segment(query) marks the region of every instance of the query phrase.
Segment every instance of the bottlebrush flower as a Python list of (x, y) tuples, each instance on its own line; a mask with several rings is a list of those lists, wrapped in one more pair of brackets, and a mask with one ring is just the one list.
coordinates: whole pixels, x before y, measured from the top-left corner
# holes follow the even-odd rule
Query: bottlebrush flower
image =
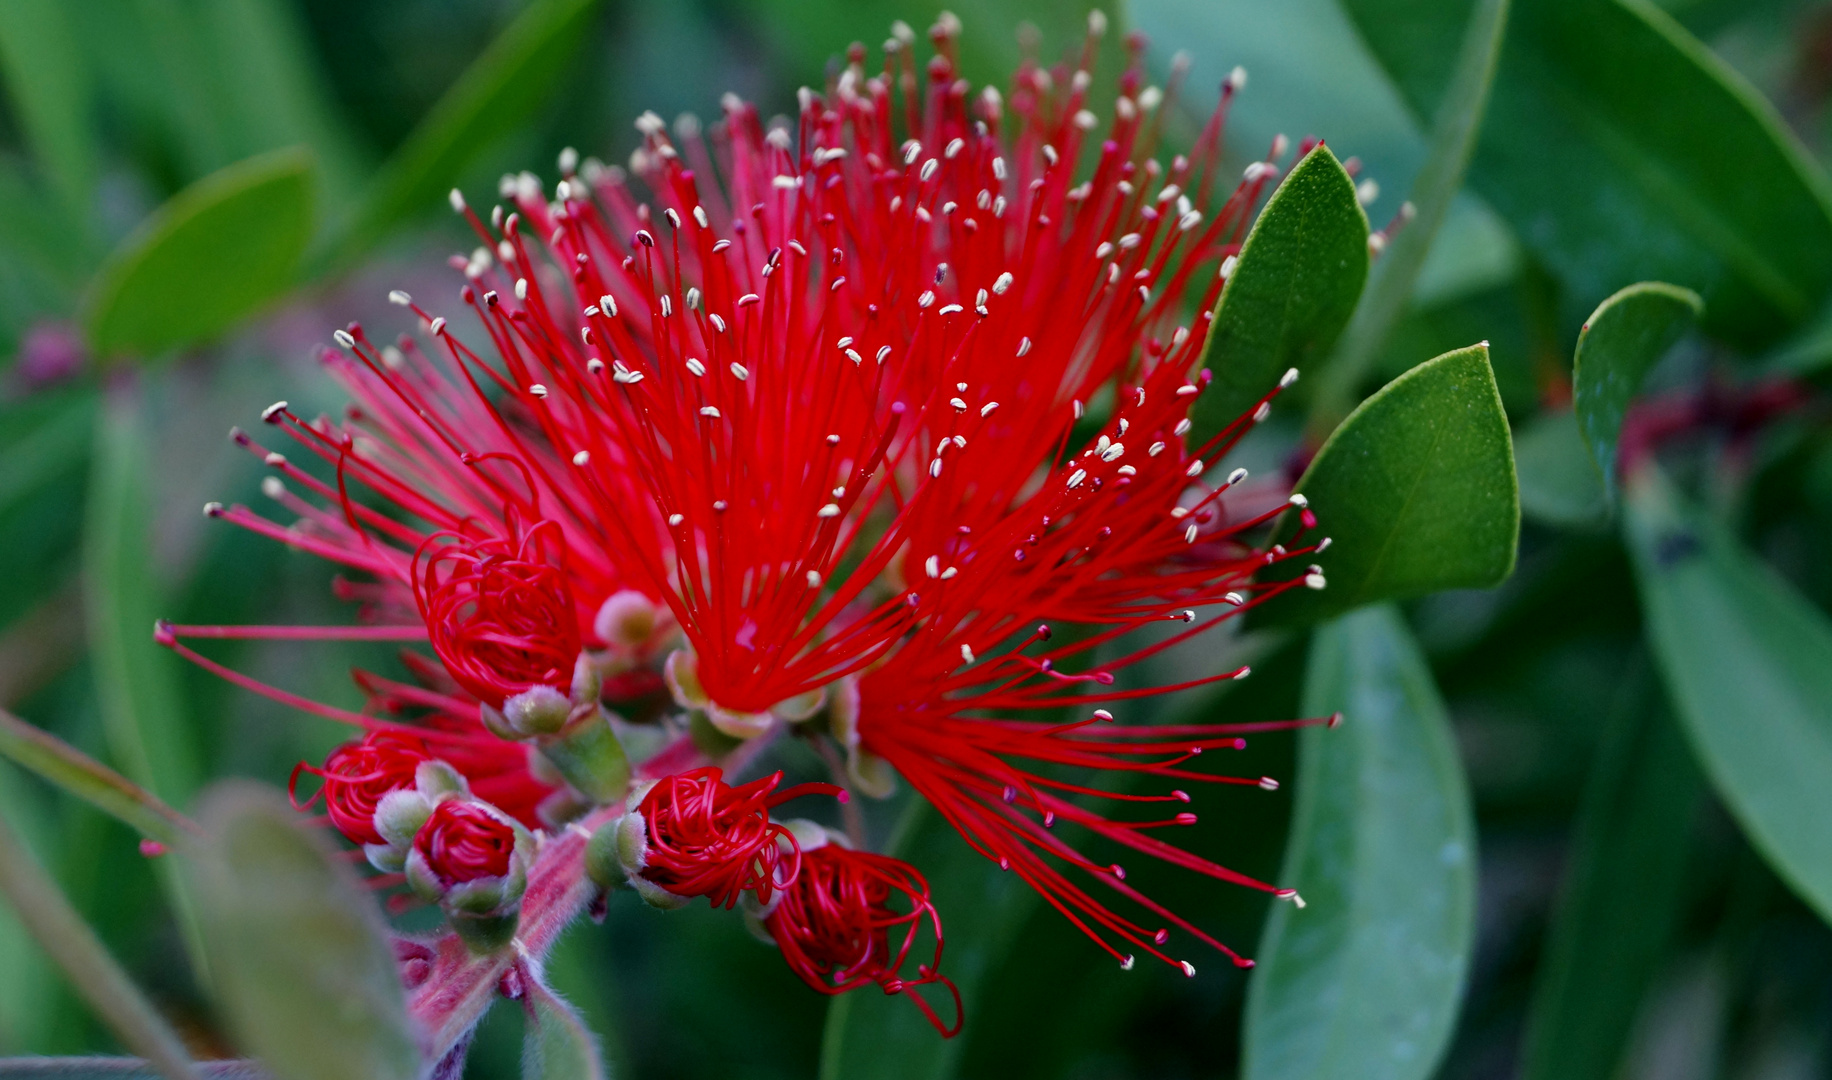
[[(373, 816), (380, 801), (390, 793), (414, 786), (417, 767), (429, 757), (423, 740), (390, 732), (377, 732), (333, 749), (321, 769), (302, 762), (295, 768), (288, 787), (296, 809), (306, 809), (322, 797), (328, 818), (343, 836), (358, 844), (384, 844), (385, 840), (376, 829)], [(302, 805), (297, 798), (297, 785), (302, 772), (318, 776), (322, 781), (321, 789)]]
[[(1266, 565), (1323, 550), (1301, 496), (1249, 487), (1218, 464), (1295, 373), (1221, 433), (1191, 446), (1189, 409), (1210, 380), (1200, 367), (1215, 303), (1253, 212), (1290, 149), (1282, 138), (1231, 187), (1218, 181), (1221, 130), (1234, 79), (1187, 157), (1157, 158), (1166, 93), (1145, 84), (1136, 43), (1107, 127), (1087, 106), (1096, 24), (1075, 70), (1022, 66), (1008, 95), (971, 89), (956, 73), (956, 23), (932, 31), (937, 54), (920, 77), (909, 40), (892, 39), (880, 73), (856, 49), (822, 94), (804, 90), (794, 122), (766, 125), (753, 105), (729, 97), (715, 132), (645, 114), (629, 171), (565, 157), (552, 199), (532, 175), (507, 178), (488, 220), (453, 193), (481, 246), (453, 263), (467, 278), (459, 297), (490, 344), (474, 350), (448, 321), (400, 292), (391, 297), (421, 319), (429, 349), (411, 336), (381, 347), (353, 323), (324, 358), (355, 401), (343, 421), (301, 419), (282, 401), (263, 416), (336, 476), (327, 482), (238, 431), (236, 440), (278, 471), (268, 491), (295, 520), (286, 526), (238, 506), (209, 512), (366, 572), (374, 580), (345, 588), (377, 625), (338, 630), (165, 627), (161, 640), (242, 684), (320, 713), (379, 729), (392, 722), (312, 704), (215, 665), (179, 642), (186, 635), (427, 639), (416, 688), (365, 677), (381, 707), (415, 709), (443, 740), (474, 749), (490, 713), (523, 704), (573, 713), (668, 685), (684, 708), (734, 737), (765, 738), (823, 711), (868, 789), (902, 775), (985, 856), (1014, 871), (1127, 967), (1137, 949), (1169, 962), (1168, 931), (1116, 914), (1062, 871), (1074, 867), (1159, 920), (1228, 951), (1056, 835), (1057, 822), (1219, 879), (1271, 890), (1151, 834), (1193, 820), (1189, 810), (1145, 822), (1109, 819), (1095, 800), (1187, 803), (1186, 791), (1131, 792), (1129, 781), (1265, 783), (1194, 772), (1191, 759), (1270, 726), (1099, 727), (1074, 712), (1244, 674), (1234, 670), (1167, 687), (1119, 689), (1115, 675), (1299, 584), (1322, 587), (1322, 569), (1283, 585), (1254, 580)], [(799, 858), (768, 815), (777, 778), (733, 787), (684, 739), (642, 767), (648, 775), (678, 774), (635, 798), (615, 836), (629, 882), (653, 901), (766, 899), (795, 880)], [(1293, 511), (1304, 527), (1283, 547), (1259, 548), (1260, 528)]]
[[(796, 974), (813, 989), (830, 996), (876, 983), (888, 994), (906, 993), (944, 1038), (958, 1034), (962, 1020), (960, 995), (952, 981), (939, 973), (943, 942), (941, 922), (930, 899), (927, 880), (908, 862), (847, 847), (838, 837), (812, 822), (794, 821), (786, 824), (800, 846), (800, 873), (761, 918), (762, 926)], [(914, 948), (925, 921), (936, 942), (929, 963), (917, 965), (917, 978), (906, 980), (897, 975)], [(941, 984), (953, 998), (957, 1020), (946, 1026), (918, 989), (928, 984)], [(901, 898), (894, 907), (893, 894)]]
[(706, 896), (714, 907), (733, 908), (746, 893), (767, 905), (776, 891), (795, 881), (801, 854), (793, 836), (769, 817), (771, 808), (806, 794), (824, 793), (845, 796), (834, 784), (804, 784), (777, 791), (781, 772), (737, 787), (724, 782), (720, 768), (708, 767), (668, 776), (631, 796), (631, 805), (615, 826), (615, 854), (629, 884), (652, 905), (665, 908), (679, 907), (695, 896)]
[(414, 838), (413, 851), (424, 864), (430, 877), (444, 885), (465, 883), (488, 877), (501, 877), (509, 873), (517, 833), (511, 822), (477, 804), (460, 800), (448, 800), (439, 804)]

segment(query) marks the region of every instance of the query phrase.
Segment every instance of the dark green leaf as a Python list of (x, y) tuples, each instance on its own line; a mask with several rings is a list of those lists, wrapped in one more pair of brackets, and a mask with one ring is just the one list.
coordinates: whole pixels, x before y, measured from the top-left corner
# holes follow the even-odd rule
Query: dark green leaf
[(1402, 228), (1375, 268), (1370, 286), (1354, 311), (1336, 360), (1326, 375), (1314, 419), (1327, 431), (1349, 408), (1359, 385), (1404, 313), (1415, 284), (1462, 183), (1464, 174), (1475, 148), (1505, 36), (1510, 0), (1480, 0), (1473, 6), (1459, 49), (1450, 92), (1444, 96), (1433, 122), (1428, 157), (1414, 181), (1409, 199), (1416, 216)]
[[(928, 878), (936, 908), (942, 915), (947, 944), (943, 972), (955, 981), (970, 1017), (985, 979), (1002, 958), (1006, 947), (1039, 899), (1015, 874), (1000, 872), (994, 864), (970, 848), (939, 813), (915, 796), (892, 853), (919, 866)], [(835, 998), (829, 1008), (819, 1075), (822, 1080), (941, 1080), (953, 1076), (963, 1040), (943, 1040), (911, 1000), (863, 989)], [(940, 993), (928, 999), (945, 1022), (953, 1021), (952, 1002)]]
[(528, 1014), (524, 1045), (522, 1073), (524, 1080), (602, 1080), (606, 1075), (595, 1038), (572, 1006), (535, 980), (529, 987), (524, 1004)]
[(144, 789), (48, 733), (0, 709), (0, 753), (59, 788), (94, 805), (149, 838), (171, 846), (184, 834), (195, 829), (187, 819)]
[(1530, 1012), (1521, 1073), (1523, 1080), (1607, 1080), (1616, 1075), (1643, 998), (1656, 976), (1682, 904), (1684, 868), (1694, 839), (1689, 825), (1702, 795), (1702, 781), (1674, 721), (1642, 693), (1639, 702), (1614, 717), (1585, 792), (1563, 893), (1555, 913)]
[(1607, 518), (1608, 502), (1601, 476), (1578, 428), (1575, 412), (1561, 410), (1539, 414), (1522, 426), (1514, 441), (1522, 514), (1529, 519), (1556, 526), (1579, 526), (1601, 522)]
[(1705, 330), (1750, 348), (1772, 343), (1816, 312), (1832, 284), (1832, 202), (1825, 180), (1769, 103), (1667, 15), (1645, 0), (1551, 0), (1520, 6), (1514, 18), (1471, 182), (1519, 229), (1524, 243), (1563, 281), (1576, 303), (1587, 307), (1625, 281), (1660, 279), (1696, 289), (1706, 300)]
[(1832, 624), (1804, 598), (1689, 506), (1652, 465), (1633, 472), (1626, 480), (1625, 533), (1633, 557), (1649, 636), (1668, 694), (1716, 791), (1770, 866), (1824, 919), (1832, 916), (1832, 792), (1825, 779), (1832, 774)]
[(380, 240), (386, 231), (403, 219), (444, 205), (447, 191), (462, 180), (465, 169), (496, 140), (519, 129), (565, 74), (568, 60), (586, 38), (597, 0), (534, 0), (450, 88), (377, 175), (357, 212), (344, 230), (332, 257), (347, 259)]
[(1222, 291), (1199, 366), (1206, 366), (1215, 376), (1192, 410), (1191, 444), (1199, 446), (1274, 389), (1287, 369), (1309, 372), (1329, 351), (1354, 309), (1368, 274), (1368, 221), (1356, 197), (1355, 185), (1327, 146), (1319, 145), (1290, 171), (1261, 212)]
[(422, 1065), (406, 1012), (404, 994), (380, 910), (355, 874), (277, 793), (248, 783), (225, 782), (208, 794), (199, 815), (206, 837), (187, 850), (186, 868), (201, 906), (217, 1001), (242, 1046), (283, 1080), (415, 1079)]
[(183, 805), (197, 789), (201, 775), (197, 745), (175, 676), (175, 659), (153, 641), (153, 627), (163, 602), (154, 571), (149, 465), (156, 457), (142, 425), (141, 387), (130, 381), (112, 387), (96, 430), (95, 456), (85, 530), (84, 571), (85, 607), (97, 689), (111, 756), (127, 776), (157, 795)]
[(1474, 937), (1475, 837), (1467, 785), (1436, 685), (1405, 623), (1391, 605), (1355, 612), (1317, 630), (1305, 680), (1304, 711), (1310, 715), (1343, 714), (1339, 728), (1307, 728), (1301, 735), (1294, 822), (1281, 884), (1296, 889), (1307, 905), (1275, 904), (1249, 988), (1242, 1076), (1249, 1080), (1277, 1078), (1404, 1080), (1431, 1076), (1453, 1029)]
[[(1332, 434), (1297, 484), (1333, 545), (1319, 557), (1329, 584), (1321, 593), (1298, 589), (1257, 611), (1281, 623), (1318, 620), (1379, 600), (1409, 598), (1444, 589), (1494, 586), (1512, 573), (1517, 545), (1520, 509), (1509, 430), (1484, 345), (1476, 345), (1424, 362), (1368, 398)], [(1288, 576), (1303, 570), (1288, 559), (1272, 569)], [(1283, 535), (1291, 534), (1294, 515), (1289, 513)]]
[(75, 463), (79, 463), (89, 454), (93, 439), (92, 431), (96, 417), (96, 398), (89, 394), (76, 394), (56, 403), (42, 420), (0, 448), (0, 513), (27, 499), (64, 475)]
[(72, 984), (127, 1047), (146, 1055), (166, 1080), (191, 1080), (193, 1074), (182, 1041), (140, 991), (5, 822), (0, 818), (0, 891), (47, 955), (57, 963)]
[(56, 0), (11, 0), (0, 23), (0, 63), (14, 115), (23, 128), (35, 160), (62, 200), (66, 212), (81, 222), (90, 209), (90, 198), (97, 170), (98, 147), (90, 75), (67, 16), (69, 6)]
[(93, 348), (104, 354), (152, 354), (209, 340), (276, 297), (293, 283), (300, 257), (313, 232), (312, 158), (299, 150), (285, 150), (240, 162), (194, 183), (160, 208), (115, 251), (97, 277), (85, 320)]
[(1617, 445), (1627, 408), (1645, 376), (1702, 314), (1702, 300), (1691, 290), (1659, 282), (1643, 282), (1624, 288), (1605, 300), (1583, 325), (1576, 350), (1573, 374), (1574, 411), (1610, 495), (1615, 496)]

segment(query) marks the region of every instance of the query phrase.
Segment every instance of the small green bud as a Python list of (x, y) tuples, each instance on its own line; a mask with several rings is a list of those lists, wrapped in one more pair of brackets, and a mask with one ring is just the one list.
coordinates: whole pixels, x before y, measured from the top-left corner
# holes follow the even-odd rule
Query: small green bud
[(408, 847), (432, 813), (434, 800), (417, 790), (403, 789), (386, 794), (377, 805), (374, 818), (376, 830), (391, 846), (401, 849)]
[(502, 712), (510, 727), (521, 737), (556, 734), (565, 726), (572, 710), (572, 702), (567, 696), (550, 687), (536, 686), (505, 700)]

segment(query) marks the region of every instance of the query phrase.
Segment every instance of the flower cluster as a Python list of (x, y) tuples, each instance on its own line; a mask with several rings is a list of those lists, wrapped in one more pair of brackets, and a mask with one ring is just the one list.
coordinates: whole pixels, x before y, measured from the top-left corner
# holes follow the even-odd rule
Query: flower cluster
[[(925, 69), (902, 29), (873, 73), (862, 48), (785, 123), (732, 96), (716, 126), (644, 116), (628, 170), (565, 154), (552, 196), (532, 174), (507, 178), (487, 215), (452, 197), (480, 244), (454, 260), (469, 330), (395, 292), (422, 330), (381, 345), (352, 323), (323, 358), (353, 399), (344, 418), (305, 418), (280, 401), (263, 414), (302, 462), (237, 431), (234, 439), (276, 471), (267, 488), (291, 521), (212, 503), (207, 512), (357, 570), (363, 625), (347, 628), (160, 627), (161, 641), (245, 686), (369, 732), (316, 767), (331, 824), (455, 912), (475, 880), (512, 880), (523, 832), (589, 824), (593, 877), (667, 906), (701, 895), (722, 908), (743, 902), (804, 981), (824, 992), (940, 984), (940, 918), (915, 867), (770, 818), (780, 801), (832, 785), (726, 784), (770, 739), (795, 735), (824, 746), (849, 789), (881, 797), (905, 781), (985, 857), (1020, 876), (1126, 968), (1140, 952), (1195, 973), (1167, 950), (1171, 926), (1245, 964), (1220, 942), (1127, 884), (1123, 867), (1090, 859), (1057, 824), (1225, 882), (1278, 891), (1159, 838), (1194, 812), (1134, 821), (1107, 807), (1191, 802), (1191, 783), (1275, 784), (1193, 769), (1198, 754), (1244, 745), (1239, 725), (1121, 725), (1108, 706), (1245, 674), (1244, 668), (1151, 688), (1115, 678), (1291, 587), (1324, 587), (1321, 567), (1288, 581), (1259, 581), (1264, 567), (1324, 550), (1302, 496), (1218, 464), (1296, 373), (1220, 432), (1191, 437), (1210, 316), (1254, 209), (1292, 151), (1283, 138), (1231, 188), (1218, 183), (1222, 123), (1236, 77), (1187, 156), (1157, 157), (1168, 91), (1145, 83), (1137, 40), (1106, 129), (1088, 106), (1098, 19), (1077, 62), (1051, 70), (1027, 61), (1007, 94), (973, 90), (956, 72), (957, 24), (944, 18)], [(404, 654), (412, 684), (361, 674), (371, 706), (356, 714), (305, 700), (215, 663), (184, 642), (214, 635), (425, 642)], [(909, 981), (898, 974), (926, 923), (937, 950)], [(1288, 512), (1301, 519), (1283, 546), (1263, 547), (1269, 524)], [(384, 821), (408, 792), (429, 815)]]

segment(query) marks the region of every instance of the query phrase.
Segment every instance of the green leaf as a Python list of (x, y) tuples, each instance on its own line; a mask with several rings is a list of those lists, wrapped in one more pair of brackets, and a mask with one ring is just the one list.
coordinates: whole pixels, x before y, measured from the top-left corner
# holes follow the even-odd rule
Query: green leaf
[(1471, 182), (1520, 231), (1523, 242), (1561, 279), (1577, 304), (1587, 306), (1628, 280), (1659, 279), (1691, 287), (1704, 297), (1706, 331), (1748, 348), (1772, 344), (1817, 311), (1832, 283), (1832, 197), (1825, 179), (1767, 100), (1738, 75), (1648, 0), (1550, 0), (1520, 6), (1515, 15)]
[(448, 90), (382, 168), (331, 253), (334, 260), (348, 260), (375, 243), (400, 221), (444, 204), (447, 191), (462, 180), (465, 169), (496, 140), (523, 127), (528, 118), (565, 75), (570, 57), (589, 36), (587, 31), (597, 6), (596, 0), (534, 0)]
[[(142, 1059), (117, 1057), (31, 1057), (25, 1058), (0, 1059), (0, 1080), (157, 1080), (160, 1074)], [(193, 1067), (196, 1074), (204, 1080), (268, 1080), (268, 1075), (253, 1062), (228, 1060), (195, 1063)]]
[(84, 540), (84, 586), (86, 615), (97, 690), (111, 757), (129, 778), (159, 796), (184, 805), (196, 790), (202, 773), (196, 742), (175, 676), (175, 660), (152, 639), (163, 601), (154, 570), (149, 464), (156, 457), (141, 422), (143, 389), (134, 380), (113, 385), (95, 428), (96, 440)]
[(1329, 351), (1354, 309), (1368, 274), (1368, 221), (1356, 197), (1355, 185), (1328, 147), (1320, 144), (1291, 170), (1260, 213), (1221, 292), (1199, 367), (1207, 367), (1215, 378), (1193, 407), (1190, 443), (1198, 447), (1274, 389), (1287, 369), (1309, 372)]
[(91, 804), (149, 838), (171, 846), (196, 828), (188, 819), (150, 793), (56, 737), (0, 709), (0, 753), (64, 791)]
[(1432, 125), (1428, 155), (1413, 183), (1409, 202), (1416, 215), (1402, 229), (1376, 265), (1370, 286), (1353, 312), (1337, 356), (1326, 375), (1313, 416), (1313, 425), (1328, 430), (1347, 412), (1356, 391), (1404, 313), (1420, 274), (1458, 191), (1477, 142), (1506, 31), (1511, 0), (1480, 0), (1472, 5), (1457, 56), (1450, 92), (1443, 97)]
[[(945, 819), (914, 795), (890, 852), (919, 866), (928, 879), (947, 940), (942, 971), (956, 982), (969, 1017), (987, 978), (1004, 957), (1007, 947), (1039, 900), (1036, 892), (968, 846)], [(953, 1076), (964, 1045), (963, 1039), (943, 1040), (911, 1001), (867, 989), (835, 997), (829, 1006), (822, 1047), (819, 1080), (944, 1080)], [(928, 999), (945, 1022), (952, 1020), (952, 1001), (937, 993)]]
[(1785, 882), (1825, 919), (1832, 920), (1832, 796), (1832, 630), (1825, 615), (1685, 502), (1652, 465), (1632, 473), (1626, 480), (1625, 533), (1635, 567), (1649, 638), (1672, 703), (1712, 784), (1755, 847)]
[(1515, 436), (1514, 443), (1522, 516), (1550, 525), (1567, 527), (1595, 524), (1607, 519), (1609, 505), (1601, 476), (1580, 432), (1575, 413), (1567, 410), (1540, 413), (1524, 425)]
[(415, 1079), (421, 1065), (386, 927), (372, 895), (319, 832), (312, 831), (276, 792), (249, 783), (228, 781), (208, 792), (200, 814), (204, 840), (185, 849), (186, 869), (206, 919), (203, 924), (219, 1006), (241, 1045), (283, 1080)]
[(1583, 325), (1576, 349), (1573, 374), (1574, 412), (1611, 498), (1616, 494), (1616, 456), (1622, 423), (1630, 402), (1646, 375), (1703, 313), (1702, 300), (1694, 291), (1660, 282), (1643, 282), (1624, 288), (1605, 300)]
[(1281, 883), (1298, 890), (1308, 906), (1274, 905), (1247, 997), (1242, 1076), (1248, 1080), (1276, 1078), (1396, 1080), (1431, 1077), (1453, 1030), (1474, 937), (1475, 840), (1469, 796), (1443, 704), (1417, 645), (1395, 608), (1385, 605), (1348, 615), (1317, 630), (1306, 676), (1304, 711), (1313, 716), (1341, 710), (1344, 720), (1337, 729), (1311, 727), (1302, 732), (1293, 829)]
[(313, 230), (312, 159), (300, 150), (283, 150), (240, 162), (194, 183), (158, 209), (110, 257), (94, 284), (85, 320), (92, 346), (102, 354), (152, 354), (209, 340), (278, 296), (294, 282), (298, 263)]
[(1616, 1075), (1643, 998), (1657, 975), (1682, 907), (1687, 856), (1694, 840), (1689, 827), (1702, 795), (1702, 780), (1674, 721), (1642, 694), (1636, 705), (1614, 716), (1584, 795), (1562, 897), (1555, 912), (1528, 1019), (1521, 1074), (1523, 1080), (1609, 1080)]
[(166, 1080), (191, 1080), (193, 1074), (182, 1041), (140, 991), (5, 822), (0, 818), (0, 891), (47, 955), (56, 962), (73, 985), (126, 1046), (147, 1056)]
[[(1414, 597), (1443, 589), (1489, 587), (1503, 581), (1514, 569), (1520, 511), (1510, 434), (1484, 344), (1448, 353), (1415, 367), (1364, 401), (1331, 435), (1298, 483), (1331, 546), (1319, 557), (1329, 584), (1321, 593), (1298, 589), (1257, 610), (1261, 617), (1281, 623), (1315, 621), (1376, 601)], [(1285, 560), (1270, 569), (1275, 576), (1302, 573), (1301, 560)], [(1287, 514), (1281, 537), (1295, 531), (1295, 515)]]
[(531, 980), (524, 1003), (528, 1016), (524, 1045), (522, 1073), (524, 1080), (603, 1080), (606, 1074), (595, 1038), (572, 1007), (537, 980)]
[(56, 0), (9, 0), (0, 19), (0, 63), (14, 115), (23, 128), (35, 160), (75, 221), (86, 222), (98, 166), (98, 132), (92, 114), (93, 92), (89, 73), (67, 15), (68, 6)]

